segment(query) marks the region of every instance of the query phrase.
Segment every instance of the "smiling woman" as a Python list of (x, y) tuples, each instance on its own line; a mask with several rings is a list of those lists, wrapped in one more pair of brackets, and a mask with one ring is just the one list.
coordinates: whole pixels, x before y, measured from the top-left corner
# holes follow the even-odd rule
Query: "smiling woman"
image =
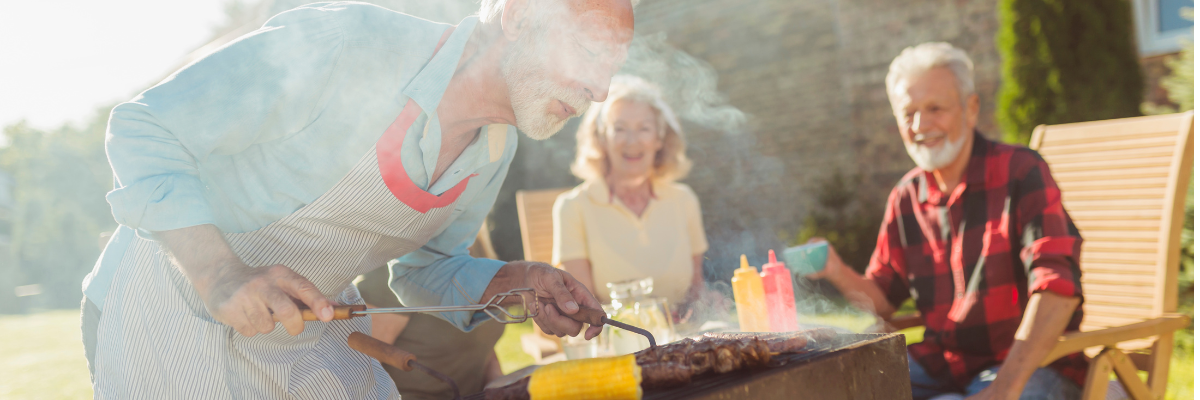
[(663, 100), (657, 87), (639, 78), (615, 76), (607, 100), (588, 111), (577, 134), (578, 150), (572, 171), (586, 182), (557, 198), (554, 209), (554, 234), (553, 263), (564, 268), (595, 293), (602, 302), (610, 301), (604, 284), (654, 277), (655, 296), (665, 297), (673, 303), (687, 304), (699, 298), (704, 287), (700, 260), (708, 245), (704, 232), (698, 200), (690, 188), (674, 181), (686, 175), (691, 163), (685, 153), (685, 145), (679, 123), (671, 109)]

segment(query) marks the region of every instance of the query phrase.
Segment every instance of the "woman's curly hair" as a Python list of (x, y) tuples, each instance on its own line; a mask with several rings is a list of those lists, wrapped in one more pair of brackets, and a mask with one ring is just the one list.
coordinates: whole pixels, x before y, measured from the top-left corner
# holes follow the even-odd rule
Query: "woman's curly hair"
[(661, 182), (669, 182), (684, 178), (691, 168), (692, 162), (686, 155), (686, 145), (679, 122), (671, 108), (664, 101), (660, 90), (657, 86), (638, 77), (626, 75), (613, 76), (608, 97), (604, 103), (593, 105), (586, 113), (577, 131), (577, 155), (570, 168), (574, 175), (585, 180), (603, 180), (612, 167), (605, 149), (609, 128), (605, 122), (605, 117), (613, 104), (624, 101), (642, 103), (651, 107), (657, 118), (659, 135), (664, 145), (655, 155), (652, 179)]

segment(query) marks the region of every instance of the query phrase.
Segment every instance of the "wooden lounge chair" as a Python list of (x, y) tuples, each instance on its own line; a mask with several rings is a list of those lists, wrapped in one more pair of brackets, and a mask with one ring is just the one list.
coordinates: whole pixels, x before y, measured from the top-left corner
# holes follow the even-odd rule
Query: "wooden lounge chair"
[[(1192, 325), (1189, 317), (1175, 314), (1177, 303), (1177, 275), (1179, 267), (1180, 241), (1187, 192), (1193, 169), (1193, 112), (1186, 113), (1036, 127), (1029, 145), (1045, 158), (1062, 193), (1064, 205), (1084, 238), (1081, 265), (1083, 272), (1084, 317), (1080, 332), (1065, 334), (1043, 362), (1043, 366), (1067, 354), (1082, 351), (1093, 357), (1082, 395), (1084, 400), (1104, 399), (1111, 372), (1115, 372), (1126, 392), (1135, 400), (1163, 398), (1167, 384), (1169, 360), (1173, 351), (1174, 331)], [(896, 317), (891, 325), (898, 329), (920, 325), (919, 317)], [(1138, 370), (1148, 371), (1148, 383), (1139, 379)]]
[[(543, 190), (520, 190), (516, 192), (517, 209), (525, 260), (551, 263), (553, 244), (553, 224), (552, 209), (558, 195), (572, 188), (556, 188)], [(560, 342), (553, 336), (542, 333), (536, 326), (533, 334), (527, 334), (522, 336), (522, 349), (534, 359), (535, 363), (543, 364), (564, 359)]]

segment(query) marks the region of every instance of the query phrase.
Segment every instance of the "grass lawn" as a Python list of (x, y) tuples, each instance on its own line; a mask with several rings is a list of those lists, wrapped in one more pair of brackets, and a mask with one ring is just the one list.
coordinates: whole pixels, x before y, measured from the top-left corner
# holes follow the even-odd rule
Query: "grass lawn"
[[(57, 310), (28, 315), (0, 316), (0, 347), (0, 399), (12, 400), (35, 399), (84, 399), (92, 396), (79, 330), (79, 312), (74, 310)], [(1178, 335), (1176, 354), (1172, 359), (1167, 399), (1193, 399), (1193, 337), (1185, 332)], [(532, 332), (532, 324), (509, 324), (496, 347), (503, 371), (508, 373), (532, 363), (532, 359), (521, 350), (520, 339), (521, 334)], [(844, 327), (859, 332), (872, 324), (871, 318), (858, 315), (823, 315), (805, 317), (802, 323), (817, 323)], [(903, 331), (910, 343), (920, 339), (923, 327)]]
[(56, 310), (27, 315), (0, 316), (0, 364), (0, 399), (88, 399), (92, 397), (92, 390), (81, 338), (79, 310)]

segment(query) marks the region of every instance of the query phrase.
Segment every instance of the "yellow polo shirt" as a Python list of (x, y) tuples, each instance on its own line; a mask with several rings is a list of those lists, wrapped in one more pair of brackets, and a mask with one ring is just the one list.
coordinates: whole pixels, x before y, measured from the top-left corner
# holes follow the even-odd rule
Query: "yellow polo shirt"
[(640, 218), (618, 199), (611, 195), (604, 181), (588, 181), (559, 196), (553, 208), (554, 239), (552, 263), (559, 266), (563, 261), (586, 259), (590, 261), (598, 299), (605, 304), (610, 301), (606, 283), (654, 277), (654, 290), (652, 296), (664, 297), (673, 304), (682, 301), (693, 278), (693, 256), (703, 254), (708, 248), (697, 197), (689, 187), (680, 183), (653, 183), (654, 196)]

